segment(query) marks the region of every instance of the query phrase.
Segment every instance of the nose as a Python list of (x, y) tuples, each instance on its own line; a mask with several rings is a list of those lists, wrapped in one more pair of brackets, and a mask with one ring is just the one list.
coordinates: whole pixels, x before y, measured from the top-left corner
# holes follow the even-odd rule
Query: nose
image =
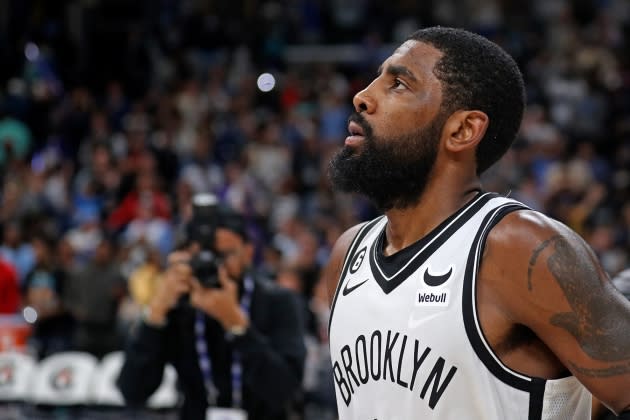
[(360, 113), (362, 112), (366, 112), (369, 114), (373, 113), (376, 109), (376, 103), (372, 97), (368, 93), (369, 86), (356, 94), (353, 99), (353, 104), (356, 112)]

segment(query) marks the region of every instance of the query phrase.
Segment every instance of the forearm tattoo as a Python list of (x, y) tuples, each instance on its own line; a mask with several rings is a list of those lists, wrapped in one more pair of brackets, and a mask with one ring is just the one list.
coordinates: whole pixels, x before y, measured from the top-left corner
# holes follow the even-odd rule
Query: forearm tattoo
[(630, 324), (615, 308), (620, 308), (621, 313), (626, 312), (619, 302), (604, 291), (605, 283), (602, 281), (604, 274), (599, 272), (594, 257), (585, 248), (572, 246), (564, 237), (557, 235), (545, 241), (532, 252), (528, 269), (528, 289), (532, 291), (532, 271), (542, 251), (553, 246), (553, 250), (547, 259), (547, 267), (562, 290), (571, 308), (570, 312), (555, 313), (549, 320), (552, 325), (564, 329), (575, 337), (583, 351), (593, 359), (614, 364), (602, 369), (593, 369), (578, 366), (571, 362), (574, 370), (589, 376), (606, 377), (630, 373)]

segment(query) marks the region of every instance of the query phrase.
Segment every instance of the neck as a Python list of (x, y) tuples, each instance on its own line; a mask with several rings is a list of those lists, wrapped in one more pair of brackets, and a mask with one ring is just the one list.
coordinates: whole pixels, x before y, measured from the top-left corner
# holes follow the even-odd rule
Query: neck
[(385, 212), (388, 219), (386, 230), (386, 243), (383, 251), (385, 255), (391, 255), (416, 242), (434, 229), (441, 223), (471, 200), (481, 189), (480, 181), (476, 178), (471, 181), (456, 187), (428, 185), (417, 203), (404, 209), (391, 209)]

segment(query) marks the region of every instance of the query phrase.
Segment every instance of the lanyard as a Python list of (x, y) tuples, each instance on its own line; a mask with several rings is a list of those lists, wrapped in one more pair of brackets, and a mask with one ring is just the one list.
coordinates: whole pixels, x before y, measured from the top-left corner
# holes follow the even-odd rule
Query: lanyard
[[(205, 387), (207, 392), (209, 405), (215, 405), (217, 400), (218, 391), (212, 379), (212, 364), (208, 353), (207, 342), (205, 335), (206, 328), (205, 313), (197, 309), (194, 328), (195, 332), (199, 366), (202, 373)], [(242, 405), (242, 366), (240, 353), (233, 349), (232, 354), (231, 374), (232, 394), (232, 408), (240, 408)], [(254, 289), (254, 282), (250, 275), (244, 278), (244, 291), (241, 299), (240, 306), (244, 313), (249, 316), (251, 301)]]

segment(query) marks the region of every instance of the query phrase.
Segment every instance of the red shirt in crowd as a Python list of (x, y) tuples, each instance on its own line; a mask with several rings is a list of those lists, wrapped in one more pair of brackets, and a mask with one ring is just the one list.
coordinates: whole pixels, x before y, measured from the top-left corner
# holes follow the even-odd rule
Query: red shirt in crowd
[(20, 298), (17, 272), (13, 266), (7, 262), (0, 259), (0, 314), (14, 314), (19, 310)]
[[(138, 216), (141, 205), (148, 205), (142, 202), (147, 199), (145, 192), (142, 197), (137, 189), (128, 193), (120, 204), (110, 215), (107, 222), (108, 226), (113, 229), (118, 229), (123, 227)], [(151, 208), (152, 213), (154, 217), (169, 220), (171, 216), (168, 198), (164, 193), (157, 192), (148, 193), (150, 202), (148, 204)]]

